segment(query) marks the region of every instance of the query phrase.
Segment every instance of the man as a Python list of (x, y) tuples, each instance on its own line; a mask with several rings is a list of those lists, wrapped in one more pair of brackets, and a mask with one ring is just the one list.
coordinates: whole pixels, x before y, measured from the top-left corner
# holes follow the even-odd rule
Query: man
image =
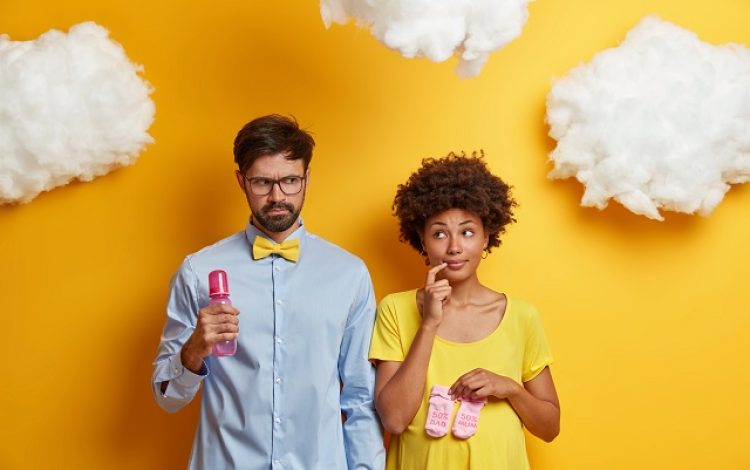
[[(373, 404), (374, 370), (367, 357), (374, 317), (374, 296), (368, 271), (360, 259), (306, 231), (300, 216), (309, 179), (314, 140), (291, 119), (274, 114), (253, 120), (238, 133), (234, 143), (237, 181), (249, 204), (251, 216), (245, 230), (186, 257), (172, 281), (165, 326), (154, 365), (152, 384), (157, 403), (171, 413), (189, 403), (203, 383), (200, 419), (188, 468), (210, 470), (237, 469), (382, 469), (384, 462), (382, 435)], [(226, 270), (233, 306), (208, 302), (208, 272), (218, 269)], [(215, 343), (237, 339), (236, 355), (219, 357), (210, 354)]]

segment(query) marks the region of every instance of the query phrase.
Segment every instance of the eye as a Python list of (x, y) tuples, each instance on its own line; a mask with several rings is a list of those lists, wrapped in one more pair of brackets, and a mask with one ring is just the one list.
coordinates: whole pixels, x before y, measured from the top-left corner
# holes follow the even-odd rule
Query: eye
[(299, 183), (302, 179), (298, 176), (287, 176), (282, 178), (282, 183), (291, 185)]
[(251, 181), (254, 185), (261, 186), (268, 186), (272, 184), (272, 180), (268, 178), (258, 177), (254, 178), (252, 178)]
[(475, 234), (474, 230), (472, 229), (466, 229), (462, 232), (465, 237), (473, 237)]
[(437, 232), (433, 232), (432, 236), (436, 239), (441, 239), (446, 237), (446, 235), (444, 231), (435, 231)]

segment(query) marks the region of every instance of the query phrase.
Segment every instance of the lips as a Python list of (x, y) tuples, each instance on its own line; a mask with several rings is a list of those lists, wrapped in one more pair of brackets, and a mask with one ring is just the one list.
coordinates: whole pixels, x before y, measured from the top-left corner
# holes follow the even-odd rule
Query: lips
[(461, 269), (467, 262), (466, 260), (443, 260), (443, 261), (446, 265), (447, 270), (448, 269), (455, 270)]
[(277, 203), (273, 203), (266, 205), (263, 209), (263, 213), (270, 217), (275, 217), (286, 216), (292, 213), (294, 209), (291, 205), (281, 202)]
[(289, 211), (285, 209), (280, 209), (276, 208), (278, 209), (273, 209), (265, 212), (270, 216), (278, 216), (285, 215), (289, 213)]

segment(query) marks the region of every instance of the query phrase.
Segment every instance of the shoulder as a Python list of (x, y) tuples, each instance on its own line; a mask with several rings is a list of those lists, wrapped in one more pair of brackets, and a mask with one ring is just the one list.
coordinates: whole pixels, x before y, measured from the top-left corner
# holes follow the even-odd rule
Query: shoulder
[(525, 334), (535, 334), (544, 329), (541, 316), (538, 310), (533, 304), (523, 300), (508, 296), (508, 310), (505, 314), (511, 323), (515, 324), (519, 332), (525, 332)]
[(235, 249), (241, 245), (246, 247), (247, 243), (244, 231), (242, 231), (231, 235), (188, 255), (188, 258), (194, 259), (198, 259), (215, 255), (220, 254), (226, 251)]
[(310, 232), (306, 232), (304, 236), (304, 242), (307, 246), (305, 248), (306, 253), (301, 256), (308, 255), (316, 260), (323, 259), (328, 263), (335, 263), (345, 268), (367, 272), (366, 266), (362, 259), (337, 245)]
[(535, 305), (525, 300), (506, 294), (508, 309), (516, 319), (525, 323), (532, 321), (538, 321), (540, 317), (539, 313)]
[(416, 307), (416, 289), (388, 294), (380, 301), (379, 309), (383, 310), (387, 309), (396, 312), (402, 312), (410, 310)]
[(187, 264), (192, 266), (201, 265), (206, 263), (213, 264), (218, 260), (240, 256), (244, 253), (249, 255), (250, 252), (244, 231), (241, 231), (218, 241), (186, 256), (183, 265)]

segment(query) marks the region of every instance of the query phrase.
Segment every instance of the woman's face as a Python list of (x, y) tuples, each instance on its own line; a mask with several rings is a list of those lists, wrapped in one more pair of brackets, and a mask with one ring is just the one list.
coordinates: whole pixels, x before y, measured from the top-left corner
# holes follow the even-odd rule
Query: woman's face
[(432, 267), (446, 262), (446, 268), (441, 271), (439, 277), (454, 281), (464, 280), (474, 275), (482, 256), (483, 250), (487, 247), (488, 237), (485, 233), (482, 221), (476, 214), (460, 209), (449, 209), (427, 218), (422, 236), (422, 244)]

